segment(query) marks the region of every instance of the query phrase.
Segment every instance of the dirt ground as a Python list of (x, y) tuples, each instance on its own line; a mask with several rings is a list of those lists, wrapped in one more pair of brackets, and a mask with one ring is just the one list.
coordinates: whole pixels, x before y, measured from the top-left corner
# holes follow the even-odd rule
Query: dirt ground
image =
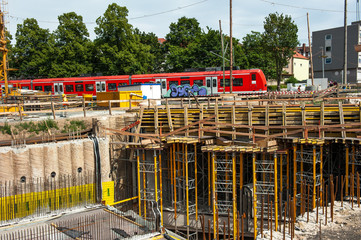
[[(299, 216), (295, 225), (295, 237), (292, 239), (301, 240), (309, 240), (328, 239), (361, 240), (361, 206), (360, 209), (355, 201), (352, 208), (351, 202), (344, 202), (341, 208), (341, 202), (335, 202), (334, 211), (334, 218), (332, 222), (331, 217), (331, 209), (329, 204), (327, 211), (327, 226), (325, 223), (325, 215), (320, 207), (318, 210), (318, 221), (316, 224), (316, 209), (309, 213), (309, 220), (307, 223), (307, 213), (303, 216)], [(272, 239), (283, 240), (283, 223), (282, 225), (282, 232), (272, 232)], [(264, 238), (258, 235), (257, 239), (270, 239), (270, 231), (264, 231)], [(286, 230), (286, 239), (291, 240), (287, 225)], [(320, 220), (321, 222), (321, 238), (320, 235)]]

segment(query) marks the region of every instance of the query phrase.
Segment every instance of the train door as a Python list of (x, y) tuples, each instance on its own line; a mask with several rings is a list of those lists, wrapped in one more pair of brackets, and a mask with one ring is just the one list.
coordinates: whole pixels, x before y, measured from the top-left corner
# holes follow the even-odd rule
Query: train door
[(60, 95), (64, 93), (63, 83), (54, 83), (54, 94), (56, 95)]
[(206, 81), (207, 95), (212, 95), (217, 93), (218, 92), (217, 89), (217, 77), (206, 77)]
[(167, 88), (166, 79), (156, 79), (156, 83), (160, 83), (161, 85), (161, 95), (164, 96), (167, 92)]
[(104, 81), (97, 81), (96, 84), (96, 92), (106, 92), (106, 82)]

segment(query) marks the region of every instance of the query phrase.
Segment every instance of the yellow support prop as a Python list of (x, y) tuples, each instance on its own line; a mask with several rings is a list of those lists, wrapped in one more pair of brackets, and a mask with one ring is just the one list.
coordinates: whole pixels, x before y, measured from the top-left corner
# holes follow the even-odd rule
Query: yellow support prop
[(157, 166), (157, 157), (156, 150), (154, 150), (154, 171), (155, 187), (155, 200), (157, 204), (158, 202), (158, 176), (157, 169), (158, 171)]
[[(161, 217), (161, 225), (163, 228), (163, 200), (162, 183), (162, 167), (161, 162), (162, 160), (161, 155), (161, 151), (159, 151), (159, 174), (160, 190), (160, 201)], [(162, 230), (163, 232), (163, 229)]]
[(322, 186), (323, 178), (323, 145), (321, 145), (320, 148), (320, 188), (319, 186), (320, 190), (320, 206), (323, 206), (323, 190)]
[(174, 188), (174, 217), (176, 221), (177, 215), (177, 197), (176, 180), (176, 175), (177, 167), (175, 159), (175, 143), (173, 143), (173, 161), (174, 171), (173, 178), (174, 176), (173, 182), (174, 180), (174, 186), (173, 184)]
[(213, 207), (213, 229), (214, 239), (217, 239), (217, 230), (216, 226), (217, 221), (216, 216), (216, 201), (215, 184), (215, 179), (216, 175), (215, 166), (215, 155), (213, 151), (212, 156), (212, 186), (213, 192), (212, 190)]
[(196, 222), (198, 219), (198, 190), (197, 186), (198, 181), (197, 174), (197, 143), (194, 143), (195, 160), (195, 204), (196, 218)]
[(139, 150), (137, 150), (137, 170), (138, 186), (138, 195), (139, 199), (138, 197), (139, 211), (139, 216), (143, 215), (140, 213), (142, 212), (141, 209), (141, 190), (140, 175), (140, 163), (139, 154)]
[(252, 156), (253, 174), (253, 202), (254, 220), (254, 239), (256, 239), (257, 235), (257, 205), (256, 184), (256, 155), (254, 152)]
[(316, 193), (317, 195), (316, 190), (316, 146), (313, 146), (313, 188), (312, 205), (313, 210), (316, 206)]
[[(146, 218), (146, 174), (144, 170), (143, 173), (143, 190), (144, 194), (143, 192), (144, 200), (144, 218)], [(143, 163), (145, 164), (145, 154), (144, 150), (142, 155), (143, 159)]]
[(345, 186), (345, 194), (347, 197), (348, 193), (348, 186), (349, 184), (348, 185), (349, 180), (348, 182), (349, 170), (349, 149), (347, 145), (346, 147), (346, 164), (345, 168), (346, 166)]
[(296, 199), (297, 189), (296, 177), (297, 169), (296, 155), (297, 147), (295, 144), (293, 147), (293, 159), (294, 165), (293, 182), (293, 199)]
[(277, 186), (278, 188), (278, 183), (277, 164), (277, 155), (275, 152), (274, 157), (274, 182), (275, 188), (274, 192), (275, 196), (274, 194), (275, 213), (275, 231), (277, 231), (278, 227), (278, 191)]
[(236, 157), (234, 151), (232, 154), (232, 180), (233, 187), (232, 185), (233, 205), (233, 236), (237, 236), (237, 208), (236, 201), (237, 197), (236, 188)]
[(189, 238), (189, 224), (190, 220), (189, 215), (189, 185), (188, 181), (190, 180), (188, 178), (189, 174), (188, 169), (189, 163), (188, 165), (188, 160), (187, 156), (188, 146), (187, 144), (183, 144), (184, 146), (185, 153), (184, 157), (185, 165), (185, 170), (186, 188), (186, 212), (187, 218), (186, 222), (187, 226), (187, 238)]
[(211, 206), (211, 161), (210, 152), (208, 152), (208, 205)]

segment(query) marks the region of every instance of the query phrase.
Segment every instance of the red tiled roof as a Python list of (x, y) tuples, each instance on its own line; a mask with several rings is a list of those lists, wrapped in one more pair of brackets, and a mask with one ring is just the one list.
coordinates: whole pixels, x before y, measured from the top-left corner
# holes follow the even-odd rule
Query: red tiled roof
[(297, 52), (294, 52), (296, 53), (292, 56), (295, 58), (305, 59), (309, 60), (310, 59)]
[(158, 43), (163, 44), (166, 40), (163, 38), (158, 38)]

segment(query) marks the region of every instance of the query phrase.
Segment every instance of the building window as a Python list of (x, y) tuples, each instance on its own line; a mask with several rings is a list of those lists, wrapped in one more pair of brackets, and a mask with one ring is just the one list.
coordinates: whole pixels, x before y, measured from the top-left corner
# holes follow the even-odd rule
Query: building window
[(326, 52), (330, 52), (331, 50), (331, 46), (328, 46), (325, 48)]
[(327, 34), (325, 37), (326, 40), (331, 40), (332, 39), (332, 35), (331, 34)]
[(332, 58), (326, 58), (325, 60), (325, 64), (331, 64), (332, 62)]

